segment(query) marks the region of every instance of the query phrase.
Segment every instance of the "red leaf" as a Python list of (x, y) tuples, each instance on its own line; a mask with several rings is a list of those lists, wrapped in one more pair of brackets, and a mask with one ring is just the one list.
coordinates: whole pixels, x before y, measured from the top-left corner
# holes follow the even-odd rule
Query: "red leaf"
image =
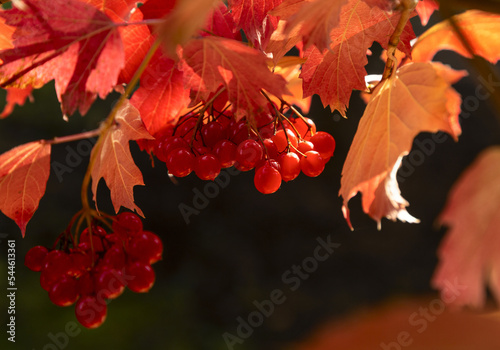
[(462, 286), (460, 293), (453, 303), (457, 305), (469, 305), (475, 307), (481, 307), (485, 301), (484, 283), (489, 285), (497, 301), (500, 302), (500, 256), (498, 252), (500, 245), (500, 146), (493, 146), (483, 151), (477, 158), (462, 174), (451, 190), (445, 207), (439, 218), (439, 222), (450, 227), (449, 231), (442, 242), (438, 252), (440, 261), (432, 281), (433, 286), (441, 290), (443, 296), (446, 295), (448, 281), (455, 281)]
[(24, 89), (16, 88), (7, 88), (7, 94), (6, 101), (7, 103), (4, 109), (0, 115), (0, 118), (4, 118), (11, 114), (16, 104), (20, 106), (24, 105), (27, 98), (29, 98), (31, 102), (33, 99), (31, 93), (33, 88), (29, 87)]
[[(491, 13), (474, 10), (470, 10), (455, 16), (454, 19), (467, 38), (475, 54), (483, 57), (492, 63), (496, 63), (500, 58), (500, 50), (497, 45), (500, 41), (500, 15)], [(466, 57), (470, 57), (468, 50), (462, 44), (448, 20), (446, 20), (433, 26), (419, 37), (414, 46), (412, 53), (412, 60), (423, 62), (430, 61), (436, 53), (441, 50), (452, 50)]]
[(237, 29), (231, 13), (228, 10), (225, 4), (221, 3), (221, 4), (212, 10), (208, 17), (207, 22), (204, 28), (209, 33), (202, 31), (199, 33), (203, 36), (207, 36), (214, 35), (231, 39), (241, 40), (241, 35)]
[(287, 20), (286, 30), (284, 34), (291, 33), (298, 33), (302, 36), (305, 49), (313, 43), (321, 52), (329, 47), (331, 40), (330, 31), (338, 25), (341, 9), (347, 2), (347, 0), (318, 0), (297, 2), (297, 0), (286, 0), (271, 13)]
[(35, 141), (14, 148), (0, 156), (0, 210), (8, 217), (15, 221), (21, 230), (23, 238), (24, 237), (27, 224), (37, 209), (41, 198), (45, 192), (46, 186), (50, 171), (50, 159), (51, 145), (40, 141)]
[(149, 0), (138, 9), (143, 13), (145, 19), (156, 19), (161, 18), (165, 16), (172, 11), (176, 3), (176, 0)]
[(155, 135), (170, 123), (175, 124), (181, 112), (188, 106), (190, 101), (189, 94), (189, 90), (184, 87), (182, 71), (178, 70), (173, 60), (157, 52), (145, 70), (141, 78), (140, 86), (133, 95), (130, 101), (132, 105), (138, 109), (145, 126), (151, 135)]
[[(371, 8), (361, 0), (351, 0), (342, 8), (339, 26), (333, 29), (330, 34), (332, 39), (330, 50), (322, 52), (313, 47), (305, 51), (306, 62), (303, 66), (301, 76), (304, 82), (304, 96), (309, 96), (317, 93), (325, 106), (329, 105), (333, 112), (336, 108), (344, 116), (353, 89), (362, 90), (366, 89), (364, 78), (367, 73), (364, 67), (367, 63), (366, 52), (375, 40), (380, 43), (382, 47), (387, 48), (388, 38), (398, 23), (400, 13), (389, 14), (376, 7)], [(401, 35), (401, 41), (398, 48), (406, 54), (410, 54), (410, 40), (415, 37), (409, 21)]]
[[(8, 49), (13, 47), (12, 42), (12, 35), (14, 31), (14, 28), (5, 24), (5, 19), (1, 17), (0, 18), (0, 50)], [(1, 59), (0, 62), (1, 64)]]
[(286, 82), (281, 76), (275, 75), (268, 68), (265, 55), (258, 51), (247, 46), (240, 42), (228, 39), (215, 37), (205, 37), (205, 38), (192, 40), (184, 48), (183, 56), (187, 65), (184, 70), (187, 85), (195, 94), (195, 101), (206, 100), (209, 94), (218, 90), (221, 85), (227, 88), (229, 101), (238, 118), (245, 115), (257, 113), (268, 103), (261, 93), (261, 88), (280, 98), (286, 91)]
[(362, 192), (362, 210), (378, 222), (379, 229), (381, 218), (386, 217), (394, 221), (398, 219), (402, 221), (417, 222), (405, 209), (408, 204), (401, 195), (396, 178), (396, 174), (403, 156), (409, 153), (414, 137), (421, 132), (432, 132), (443, 131), (451, 134), (456, 140), (462, 131), (458, 122), (461, 99), (458, 94), (450, 85), (465, 75), (437, 63), (411, 63), (400, 68), (393, 76), (379, 84), (375, 89), (360, 122), (343, 167), (340, 194), (343, 198), (343, 209), (344, 215), (350, 226), (348, 201), (358, 193)]
[(0, 52), (0, 59), (4, 62), (0, 68), (0, 87), (12, 86), (23, 88), (30, 86), (37, 88), (42, 86), (50, 80), (55, 79), (56, 90), (64, 115), (72, 115), (78, 108), (82, 115), (86, 113), (97, 96), (104, 98), (114, 88), (119, 73), (124, 63), (123, 45), (116, 25), (105, 15), (92, 6), (76, 0), (54, 0), (47, 2), (24, 0), (25, 10), (16, 9), (0, 12), (0, 17), (4, 18), (7, 24), (16, 27), (13, 37), (14, 48)]
[(420, 18), (421, 22), (423, 26), (426, 26), (433, 12), (439, 9), (439, 5), (436, 1), (432, 0), (420, 0), (416, 6), (416, 10)]
[(276, 28), (279, 20), (274, 16), (269, 16), (268, 12), (280, 4), (283, 0), (229, 0), (229, 7), (233, 16), (236, 25), (244, 31), (248, 39), (256, 48), (263, 49), (265, 48), (270, 38), (272, 33)]
[(82, 0), (92, 5), (111, 18), (113, 21), (118, 22), (127, 21), (131, 14), (132, 9), (136, 8), (137, 0)]
[(91, 172), (93, 198), (96, 202), (97, 185), (102, 177), (110, 190), (112, 203), (117, 213), (122, 206), (143, 215), (141, 209), (134, 203), (133, 187), (136, 185), (144, 185), (141, 171), (137, 167), (134, 162), (129, 147), (129, 140), (152, 139), (144, 126), (137, 110), (127, 100), (117, 113), (115, 118), (116, 124), (110, 128), (103, 137), (102, 141), (96, 144), (92, 150), (91, 157), (95, 162)]

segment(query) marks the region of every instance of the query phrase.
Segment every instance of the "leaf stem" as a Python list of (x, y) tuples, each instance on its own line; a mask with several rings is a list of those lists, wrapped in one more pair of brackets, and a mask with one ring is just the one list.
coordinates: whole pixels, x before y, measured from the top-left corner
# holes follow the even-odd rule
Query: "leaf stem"
[(93, 130), (71, 135), (59, 137), (54, 137), (53, 139), (49, 140), (44, 140), (45, 145), (46, 144), (57, 144), (75, 141), (94, 137), (99, 136), (101, 132), (101, 128), (98, 128)]
[(90, 230), (91, 222), (91, 210), (88, 199), (88, 188), (91, 180), (92, 170), (98, 155), (104, 139), (111, 128), (115, 123), (115, 118), (125, 100), (131, 95), (141, 76), (157, 50), (160, 46), (161, 40), (157, 38), (145, 56), (126, 88), (124, 93), (122, 94), (107, 118), (99, 129), (99, 137), (92, 150), (88, 166), (82, 182), (81, 195), (81, 200), (85, 218), (87, 222), (87, 225)]
[(382, 80), (389, 78), (392, 74), (397, 61), (394, 55), (396, 51), (398, 45), (400, 41), (400, 37), (407, 23), (410, 18), (413, 11), (418, 3), (418, 1), (414, 0), (404, 0), (401, 4), (402, 8), (400, 17), (397, 25), (389, 40), (387, 52), (387, 59), (382, 78)]

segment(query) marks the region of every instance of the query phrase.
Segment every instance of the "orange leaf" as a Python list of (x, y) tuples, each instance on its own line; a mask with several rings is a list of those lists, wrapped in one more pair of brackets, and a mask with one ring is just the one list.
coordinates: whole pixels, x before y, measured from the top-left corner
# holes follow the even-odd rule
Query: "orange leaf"
[(16, 88), (7, 88), (7, 93), (6, 102), (7, 102), (3, 110), (0, 115), (0, 118), (4, 118), (10, 115), (14, 109), (16, 104), (20, 106), (24, 105), (27, 98), (29, 98), (31, 102), (33, 101), (32, 92), (33, 88), (29, 87), (24, 89)]
[[(389, 14), (377, 7), (370, 8), (363, 0), (349, 0), (348, 4), (342, 7), (339, 26), (333, 29), (330, 33), (332, 42), (329, 50), (322, 52), (313, 46), (305, 52), (306, 61), (302, 68), (301, 77), (303, 81), (304, 96), (319, 95), (325, 107), (329, 105), (332, 110), (337, 110), (344, 116), (353, 89), (365, 90), (366, 86), (364, 78), (367, 73), (364, 67), (368, 62), (366, 55), (367, 51), (375, 40), (387, 49), (388, 37), (398, 23), (400, 15), (396, 12)], [(410, 40), (415, 37), (409, 21), (400, 37), (399, 49), (407, 54), (410, 54)]]
[[(500, 15), (476, 10), (470, 10), (453, 17), (467, 38), (475, 54), (483, 57), (490, 62), (495, 63), (500, 59)], [(469, 53), (455, 33), (448, 20), (445, 20), (435, 25), (422, 34), (415, 43), (412, 52), (412, 60), (423, 62), (430, 61), (439, 50), (452, 50), (466, 57), (470, 57)]]
[(158, 30), (159, 35), (162, 39), (166, 51), (172, 56), (176, 54), (177, 45), (183, 45), (201, 28), (207, 23), (207, 17), (211, 14), (213, 9), (219, 4), (220, 0), (199, 0), (195, 1), (189, 0), (177, 0), (172, 11), (168, 13), (164, 19), (163, 23), (159, 25)]
[(194, 39), (185, 46), (183, 56), (187, 65), (184, 69), (186, 85), (190, 87), (195, 96), (194, 101), (206, 100), (210, 93), (216, 92), (222, 84), (227, 88), (228, 97), (238, 118), (250, 114), (257, 114), (268, 103), (261, 93), (261, 88), (280, 98), (286, 91), (286, 82), (281, 76), (273, 74), (268, 68), (266, 56), (258, 50), (251, 48), (240, 42), (224, 38), (212, 37), (206, 37), (202, 39)]
[(116, 124), (111, 127), (93, 149), (91, 155), (91, 159), (96, 159), (91, 173), (92, 179), (93, 200), (96, 201), (97, 187), (100, 179), (103, 178), (110, 190), (112, 202), (116, 213), (118, 212), (121, 206), (134, 210), (142, 216), (142, 210), (134, 203), (133, 187), (136, 185), (144, 185), (141, 171), (137, 167), (134, 162), (129, 147), (129, 140), (152, 139), (144, 126), (140, 118), (138, 110), (134, 107), (126, 100), (118, 112), (115, 118)]
[(275, 8), (272, 12), (273, 15), (280, 16), (280, 19), (287, 19), (286, 30), (284, 34), (299, 32), (303, 40), (305, 48), (313, 44), (321, 51), (328, 48), (331, 40), (330, 31), (339, 24), (339, 19), (342, 6), (346, 4), (348, 0), (317, 0), (297, 2), (297, 0), (285, 0), (281, 5)]
[(493, 146), (483, 151), (471, 165), (464, 171), (451, 190), (445, 207), (438, 219), (440, 223), (450, 227), (449, 231), (442, 242), (438, 252), (440, 261), (432, 281), (433, 286), (445, 293), (446, 281), (457, 280), (460, 285), (464, 286), (461, 295), (453, 302), (458, 305), (483, 306), (485, 299), (485, 291), (482, 283), (488, 284), (496, 299), (500, 303), (500, 257), (499, 253), (500, 243), (500, 146)]
[(118, 75), (124, 64), (123, 45), (116, 24), (105, 15), (91, 5), (75, 0), (54, 0), (47, 2), (31, 0), (23, 0), (23, 10), (15, 8), (0, 12), (0, 16), (6, 20), (6, 24), (17, 27), (12, 36), (14, 48), (0, 51), (0, 60), (4, 61), (0, 68), (0, 87), (31, 87), (38, 88), (55, 78), (56, 92), (65, 115), (72, 115), (78, 108), (82, 115), (86, 113), (97, 96), (105, 98), (116, 84)]
[(423, 1), (419, 1), (416, 7), (416, 10), (420, 18), (421, 22), (423, 26), (426, 26), (433, 12), (439, 9), (439, 4), (434, 0), (421, 0)]
[(362, 209), (376, 221), (380, 229), (380, 220), (384, 217), (395, 220), (419, 222), (404, 209), (408, 204), (401, 195), (396, 178), (396, 174), (403, 156), (409, 153), (414, 137), (421, 132), (433, 132), (442, 131), (447, 132), (457, 139), (461, 132), (458, 121), (461, 99), (458, 94), (450, 85), (463, 77), (465, 73), (456, 71), (437, 63), (411, 63), (400, 68), (393, 76), (382, 82), (376, 87), (361, 119), (342, 171), (341, 188), (339, 193), (343, 198), (343, 209), (344, 215), (350, 226), (348, 202), (358, 192), (362, 192)]
[(130, 100), (131, 104), (137, 108), (148, 132), (152, 135), (156, 134), (169, 124), (175, 124), (181, 112), (190, 103), (189, 90), (184, 87), (182, 72), (177, 68), (174, 61), (157, 51), (153, 58), (142, 75), (139, 87)]
[(5, 215), (14, 220), (21, 230), (24, 238), (27, 224), (37, 209), (41, 198), (45, 192), (47, 182), (50, 172), (50, 159), (51, 145), (40, 141), (35, 141), (14, 148), (0, 156), (0, 209)]

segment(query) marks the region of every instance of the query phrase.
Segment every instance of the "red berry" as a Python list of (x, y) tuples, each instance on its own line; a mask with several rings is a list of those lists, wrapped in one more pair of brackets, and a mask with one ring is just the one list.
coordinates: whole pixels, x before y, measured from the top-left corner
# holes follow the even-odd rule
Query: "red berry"
[(283, 129), (277, 131), (275, 135), (271, 138), (275, 144), (279, 153), (284, 152), (287, 147), (289, 141), (292, 146), (296, 148), (298, 145), (298, 141), (297, 137), (293, 131), (289, 129), (288, 128), (285, 132)]
[(300, 165), (302, 172), (306, 175), (310, 177), (315, 177), (319, 175), (324, 170), (325, 164), (324, 160), (318, 152), (314, 151), (308, 151), (300, 160)]
[(201, 132), (203, 139), (204, 142), (206, 146), (211, 148), (224, 137), (225, 131), (224, 127), (218, 122), (216, 121), (212, 121), (202, 127)]
[(232, 142), (228, 140), (221, 140), (215, 145), (213, 149), (214, 153), (220, 161), (222, 168), (226, 168), (230, 167), (235, 164), (236, 158), (236, 145)]
[(134, 292), (139, 293), (144, 293), (149, 291), (153, 285), (155, 280), (155, 275), (154, 271), (151, 266), (151, 265), (140, 262), (132, 262), (126, 266), (125, 270), (128, 280), (127, 287)]
[(186, 176), (190, 174), (194, 167), (195, 157), (189, 149), (185, 148), (177, 148), (171, 152), (167, 158), (166, 164), (169, 171), (171, 175), (178, 177), (182, 177)]
[(103, 299), (101, 300), (95, 297), (97, 296), (88, 295), (79, 299), (76, 305), (75, 310), (75, 314), (77, 319), (84, 327), (89, 328), (97, 328), (105, 321), (107, 312), (107, 306)]
[(48, 253), (48, 249), (46, 247), (42, 246), (35, 246), (30, 249), (26, 254), (24, 263), (26, 267), (33, 271), (38, 272), (42, 270), (44, 264), (44, 260), (46, 257)]
[(296, 129), (299, 133), (301, 137), (306, 139), (310, 137), (312, 134), (316, 133), (316, 128), (315, 124), (311, 119), (307, 118), (301, 119), (303, 118), (296, 118), (293, 122), (294, 125)]
[(142, 222), (139, 216), (131, 212), (125, 212), (118, 214), (113, 222), (112, 227), (113, 231), (117, 233), (125, 233), (124, 237), (131, 236), (137, 233), (142, 231), (143, 227)]
[(121, 271), (124, 267), (126, 263), (126, 255), (121, 245), (122, 244), (115, 244), (109, 249), (108, 249), (99, 263), (99, 267), (103, 269), (108, 269), (113, 268)]
[(240, 170), (245, 171), (254, 168), (257, 163), (263, 156), (263, 151), (262, 147), (258, 142), (254, 140), (249, 139), (244, 141), (239, 144), (236, 150), (236, 167)]
[(49, 298), (55, 305), (62, 306), (68, 306), (73, 304), (78, 299), (77, 282), (75, 278), (68, 276), (63, 276), (61, 279), (54, 283), (49, 291)]
[(248, 128), (245, 120), (241, 120), (238, 122), (234, 122), (236, 123), (231, 126), (230, 125), (229, 134), (229, 139), (235, 143), (235, 144), (239, 144), (248, 138)]
[(157, 235), (149, 231), (145, 231), (135, 237), (130, 243), (127, 253), (136, 260), (141, 261), (148, 264), (152, 264), (158, 261), (162, 258), (163, 249), (163, 245), (161, 239)]
[(83, 274), (91, 269), (92, 265), (92, 256), (84, 251), (75, 250), (70, 253), (71, 267), (68, 274), (75, 277), (79, 277)]
[(47, 291), (47, 292), (51, 290), (53, 286), (63, 275), (50, 269), (42, 269), (40, 276), (40, 284), (43, 289)]
[(177, 148), (188, 148), (188, 144), (183, 138), (176, 136), (169, 136), (161, 139), (157, 144), (155, 150), (155, 154), (160, 161), (166, 162), (168, 156), (170, 152)]
[(318, 152), (321, 156), (325, 160), (333, 156), (336, 144), (335, 139), (329, 134), (323, 131), (319, 131), (311, 137), (310, 141), (314, 144), (314, 150)]
[(97, 272), (94, 276), (94, 287), (97, 295), (107, 299), (112, 299), (116, 298), (124, 292), (125, 286), (122, 275), (118, 270), (114, 269), (105, 269)]
[(78, 279), (77, 285), (77, 289), (80, 295), (83, 296), (94, 294), (95, 290), (94, 283), (94, 279), (92, 274), (88, 272), (84, 274)]
[(195, 168), (195, 172), (198, 177), (203, 180), (213, 180), (219, 175), (221, 168), (221, 164), (218, 158), (212, 154), (208, 153), (200, 156), (196, 158)]
[(60, 250), (54, 250), (49, 252), (44, 260), (44, 266), (42, 272), (46, 270), (50, 271), (50, 273), (60, 276), (66, 274), (70, 270), (71, 260), (68, 254)]
[(270, 194), (276, 192), (279, 188), (281, 184), (281, 176), (279, 172), (276, 168), (269, 164), (265, 164), (265, 165), (256, 170), (254, 178), (254, 184), (258, 191), (264, 194)]
[(312, 142), (303, 140), (298, 143), (298, 148), (297, 146), (298, 151), (302, 153), (302, 154), (298, 153), (299, 157), (299, 158), (303, 156), (302, 155), (309, 151), (314, 150), (314, 145)]
[(283, 155), (280, 159), (281, 170), (281, 174), (283, 181), (287, 182), (295, 179), (299, 175), (301, 170), (299, 157), (296, 153), (291, 152)]
[[(95, 225), (93, 228), (92, 226), (92, 234), (90, 237), (88, 228), (87, 228), (83, 231), (82, 232), (79, 239), (79, 244), (87, 243), (91, 248), (95, 252), (100, 252), (104, 251), (104, 246), (102, 240), (102, 238), (96, 233), (100, 231)], [(84, 246), (87, 247), (87, 245)]]
[(189, 117), (186, 119), (181, 120), (183, 121), (179, 121), (178, 126), (175, 132), (175, 135), (179, 136), (185, 139), (191, 139), (192, 136), (194, 132), (194, 126), (195, 128), (197, 122), (197, 118), (195, 117)]
[(267, 155), (269, 156), (269, 159), (277, 159), (278, 157), (278, 150), (273, 140), (269, 138), (265, 138), (263, 142), (264, 146), (267, 151)]

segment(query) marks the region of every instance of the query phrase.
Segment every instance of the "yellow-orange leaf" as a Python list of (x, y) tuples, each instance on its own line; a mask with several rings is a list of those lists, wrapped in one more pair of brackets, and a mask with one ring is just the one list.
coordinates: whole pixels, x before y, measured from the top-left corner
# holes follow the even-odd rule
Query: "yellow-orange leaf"
[(153, 138), (147, 131), (139, 115), (138, 109), (134, 108), (127, 99), (118, 112), (115, 118), (116, 124), (111, 127), (104, 136), (102, 141), (98, 142), (92, 151), (91, 159), (96, 159), (91, 173), (92, 179), (92, 187), (94, 202), (96, 198), (97, 186), (101, 178), (103, 177), (110, 191), (111, 198), (115, 211), (118, 212), (121, 206), (131, 209), (142, 215), (142, 210), (134, 203), (133, 187), (136, 185), (144, 185), (141, 171), (137, 167), (134, 162), (129, 147), (129, 140), (149, 139)]
[[(461, 14), (454, 16), (455, 21), (467, 38), (475, 54), (483, 57), (492, 63), (496, 63), (500, 58), (500, 14), (489, 13), (476, 10), (470, 10)], [(435, 25), (420, 36), (414, 45), (412, 52), (412, 60), (423, 62), (430, 61), (437, 52), (441, 50), (452, 50), (466, 57), (470, 57), (468, 50), (462, 44), (448, 20), (445, 20)]]
[(392, 76), (380, 84), (374, 91), (362, 118), (343, 167), (340, 194), (343, 198), (343, 213), (350, 226), (348, 201), (359, 192), (363, 193), (362, 204), (364, 212), (370, 215), (379, 225), (382, 218), (412, 222), (418, 221), (406, 211), (407, 202), (401, 195), (396, 178), (396, 174), (403, 156), (409, 153), (414, 137), (421, 132), (447, 132), (457, 139), (461, 132), (458, 121), (461, 99), (458, 94), (450, 85), (460, 79), (465, 73), (456, 71), (437, 63), (411, 63), (402, 67)]
[(47, 182), (50, 172), (50, 159), (51, 145), (40, 141), (25, 144), (14, 148), (0, 156), (0, 210), (8, 217), (15, 221), (21, 231), (24, 238), (27, 223), (31, 218), (38, 207), (40, 200), (45, 192)]
[(500, 244), (500, 146), (493, 146), (482, 152), (478, 157), (461, 176), (452, 189), (445, 207), (439, 218), (440, 223), (449, 226), (450, 230), (439, 248), (439, 255), (440, 261), (432, 281), (433, 285), (444, 293), (446, 288), (446, 281), (456, 280), (459, 285), (463, 286), (461, 293), (454, 303), (458, 305), (482, 306), (485, 299), (485, 290), (482, 283), (487, 283), (499, 303), (500, 301), (500, 256), (499, 252)]

